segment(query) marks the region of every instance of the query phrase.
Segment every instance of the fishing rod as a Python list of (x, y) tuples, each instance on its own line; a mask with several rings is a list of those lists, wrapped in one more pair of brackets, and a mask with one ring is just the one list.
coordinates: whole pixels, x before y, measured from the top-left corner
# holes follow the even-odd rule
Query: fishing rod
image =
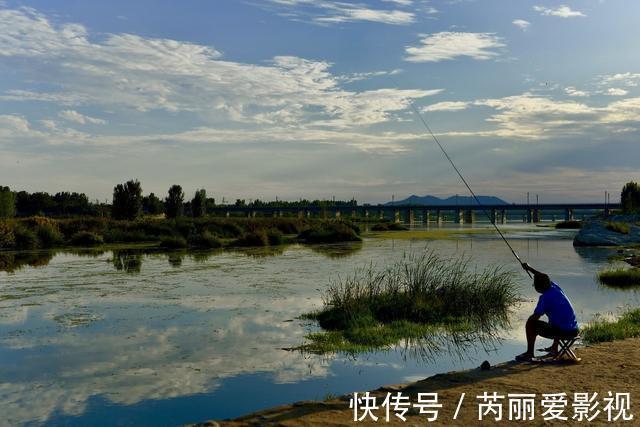
[[(501, 231), (497, 225), (494, 218), (491, 217), (474, 192), (460, 171), (446, 151), (426, 121), (415, 106), (411, 100), (409, 100), (409, 105), (420, 120), (438, 146), (455, 171), (469, 191), (485, 215), (490, 221), (499, 235), (510, 250), (522, 267), (523, 262)], [(530, 278), (532, 273), (525, 269)]]

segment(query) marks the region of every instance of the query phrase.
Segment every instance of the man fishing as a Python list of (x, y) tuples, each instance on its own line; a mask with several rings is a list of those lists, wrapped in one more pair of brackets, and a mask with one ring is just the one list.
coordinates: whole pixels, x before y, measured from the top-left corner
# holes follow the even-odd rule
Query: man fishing
[[(575, 337), (578, 333), (578, 326), (574, 310), (569, 300), (560, 287), (551, 280), (548, 275), (534, 269), (526, 263), (521, 263), (524, 270), (533, 273), (534, 289), (541, 294), (534, 312), (528, 319), (526, 323), (527, 351), (517, 356), (516, 361), (531, 361), (534, 357), (534, 347), (537, 336), (553, 339), (553, 343), (551, 347), (543, 349), (551, 355), (557, 354), (559, 341), (557, 337)], [(542, 315), (546, 315), (549, 321), (547, 322), (540, 320)]]

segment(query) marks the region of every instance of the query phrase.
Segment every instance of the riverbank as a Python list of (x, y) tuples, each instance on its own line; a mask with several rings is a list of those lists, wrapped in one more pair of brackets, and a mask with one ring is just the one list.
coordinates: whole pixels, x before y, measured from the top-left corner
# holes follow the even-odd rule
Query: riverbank
[[(640, 338), (598, 344), (580, 348), (576, 351), (583, 361), (578, 364), (525, 364), (509, 362), (498, 365), (488, 370), (475, 369), (436, 375), (413, 383), (382, 387), (370, 393), (377, 397), (380, 408), (378, 422), (353, 422), (353, 409), (348, 408), (351, 395), (319, 401), (299, 402), (254, 413), (232, 420), (216, 422), (212, 421), (203, 423), (198, 426), (227, 426), (231, 427), (248, 425), (317, 426), (332, 426), (392, 424), (411, 426), (427, 424), (425, 415), (420, 415), (412, 410), (407, 414), (407, 422), (402, 422), (391, 414), (390, 423), (386, 423), (384, 409), (380, 406), (387, 393), (400, 393), (410, 397), (410, 402), (417, 402), (417, 393), (438, 393), (439, 401), (443, 406), (436, 422), (428, 423), (435, 426), (465, 426), (478, 424), (478, 395), (496, 392), (502, 395), (509, 393), (536, 393), (535, 421), (508, 421), (508, 403), (503, 403), (503, 420), (498, 422), (485, 418), (481, 424), (550, 425), (543, 420), (540, 402), (544, 393), (567, 393), (569, 402), (565, 414), (571, 419), (573, 413), (572, 402), (574, 392), (598, 392), (599, 408), (603, 409), (605, 404), (602, 400), (610, 390), (614, 393), (631, 393), (631, 412), (635, 419), (625, 424), (634, 425), (640, 418), (640, 405), (636, 402), (640, 395), (640, 384), (637, 380), (637, 373), (640, 369)], [(608, 425), (606, 413), (602, 412), (589, 425)], [(452, 420), (462, 392), (466, 395), (457, 418)]]

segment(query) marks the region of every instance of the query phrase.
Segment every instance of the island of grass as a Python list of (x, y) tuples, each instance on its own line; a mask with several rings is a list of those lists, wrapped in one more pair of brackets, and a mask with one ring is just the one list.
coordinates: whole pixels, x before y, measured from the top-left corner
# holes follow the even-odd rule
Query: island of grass
[(607, 286), (619, 288), (625, 288), (640, 287), (640, 268), (631, 267), (633, 268), (627, 268), (605, 269), (597, 273), (598, 281), (602, 284)]
[(445, 259), (430, 251), (418, 256), (408, 256), (384, 271), (376, 271), (371, 267), (359, 271), (344, 280), (332, 284), (323, 297), (324, 307), (319, 311), (302, 315), (304, 319), (316, 320), (323, 331), (311, 333), (306, 336), (307, 342), (297, 349), (317, 353), (345, 352), (355, 353), (393, 346), (402, 340), (408, 343), (419, 343), (440, 334), (451, 335), (462, 341), (485, 337), (494, 337), (497, 332), (508, 325), (508, 315), (512, 306), (519, 301), (513, 274), (499, 267), (489, 267), (481, 271), (469, 269), (469, 258)]
[(608, 342), (630, 338), (640, 337), (640, 308), (632, 309), (625, 312), (616, 320), (612, 321), (604, 319), (597, 319), (586, 326), (581, 333), (583, 341), (590, 344), (602, 342)]

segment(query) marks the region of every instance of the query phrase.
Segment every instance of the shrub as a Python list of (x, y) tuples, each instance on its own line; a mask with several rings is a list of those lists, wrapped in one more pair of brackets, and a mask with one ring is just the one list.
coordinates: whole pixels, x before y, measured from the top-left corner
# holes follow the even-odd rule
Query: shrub
[(36, 235), (33, 231), (27, 229), (21, 226), (17, 226), (14, 228), (15, 244), (16, 249), (34, 249), (38, 247), (38, 239)]
[(298, 238), (307, 243), (331, 243), (351, 241), (361, 241), (354, 228), (342, 222), (326, 222), (318, 226), (306, 230), (299, 234)]
[(62, 236), (58, 229), (54, 225), (48, 224), (41, 224), (36, 229), (36, 233), (42, 247), (46, 248), (50, 248), (59, 245), (63, 242)]
[(14, 233), (13, 228), (7, 221), (0, 221), (0, 249), (7, 249), (15, 247), (15, 237)]
[(71, 238), (72, 244), (80, 246), (89, 246), (98, 245), (104, 243), (104, 238), (100, 235), (92, 232), (86, 231), (79, 231), (74, 234)]
[(206, 230), (201, 234), (197, 235), (193, 235), (189, 238), (188, 242), (189, 246), (201, 248), (205, 248), (209, 249), (218, 248), (222, 247), (222, 243), (220, 239), (208, 232)]
[(162, 240), (160, 244), (161, 247), (169, 249), (180, 249), (188, 247), (188, 243), (187, 243), (186, 239), (180, 236), (171, 236), (173, 237), (168, 237)]
[(268, 229), (267, 234), (269, 245), (275, 246), (280, 245), (284, 243), (284, 239), (283, 234), (280, 230), (276, 229)]
[(255, 230), (257, 231), (248, 232), (244, 234), (241, 238), (237, 239), (234, 243), (235, 246), (248, 247), (254, 247), (269, 246), (269, 238), (264, 230)]

